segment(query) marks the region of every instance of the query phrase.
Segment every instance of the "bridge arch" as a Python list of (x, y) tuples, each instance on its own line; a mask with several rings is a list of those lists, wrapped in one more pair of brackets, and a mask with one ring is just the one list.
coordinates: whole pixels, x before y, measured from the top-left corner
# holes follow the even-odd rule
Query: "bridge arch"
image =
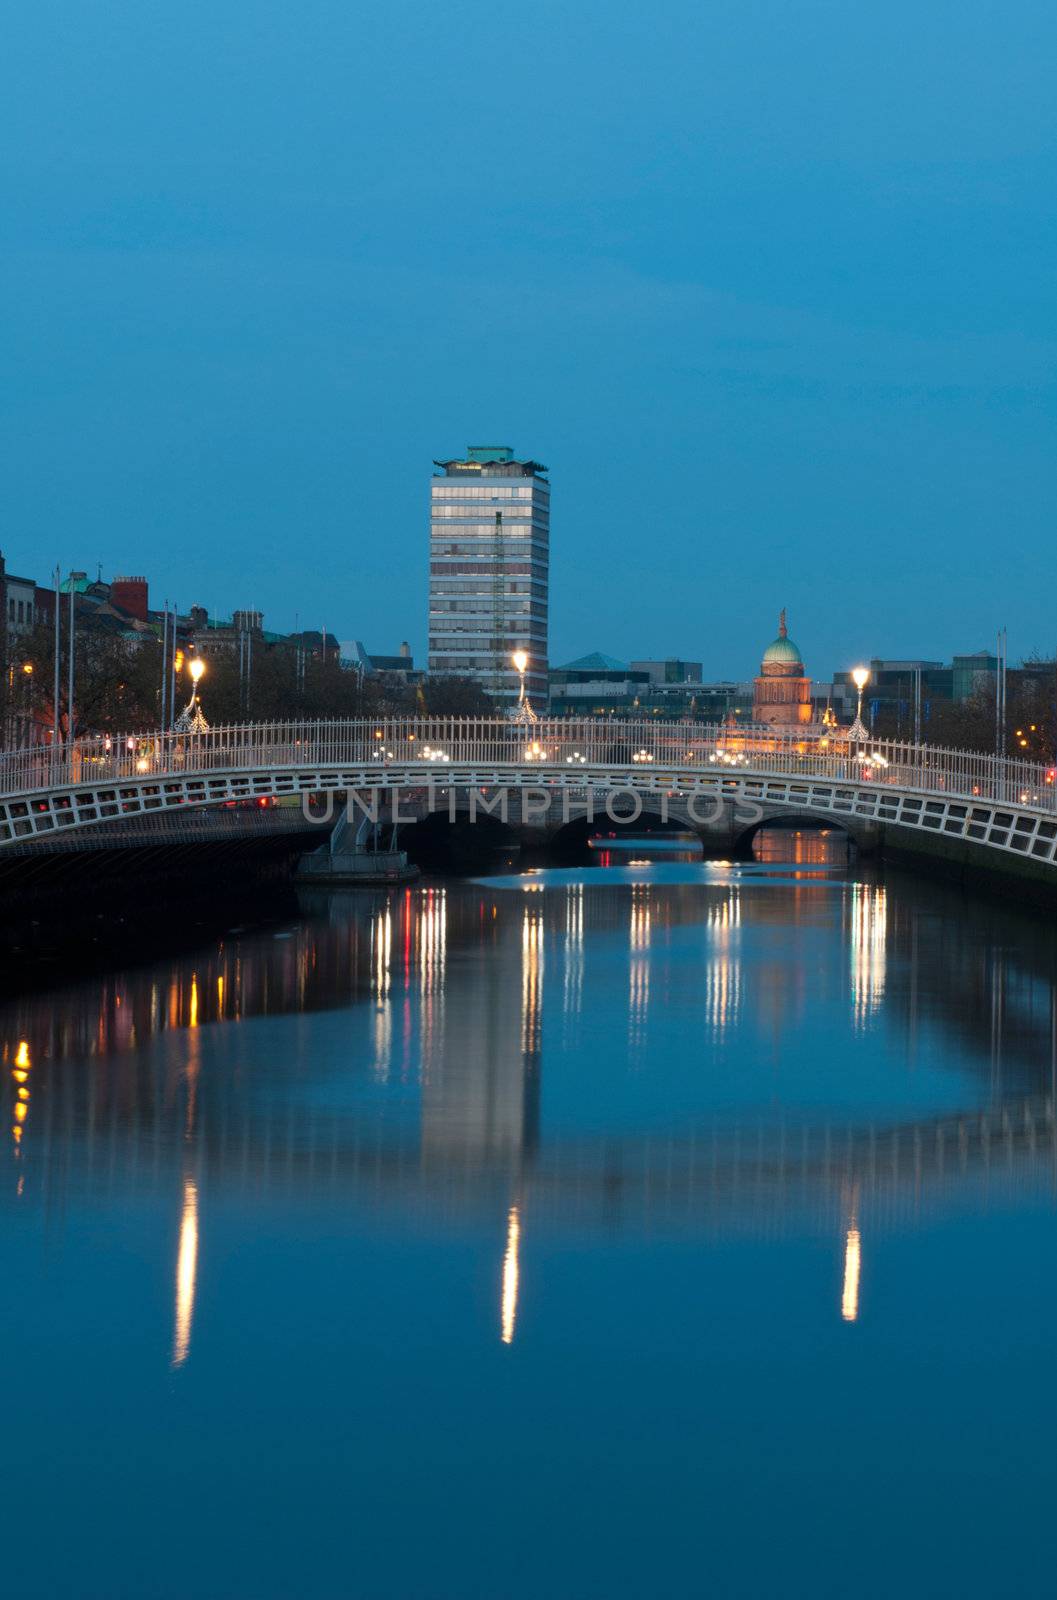
[(739, 860), (752, 860), (754, 842), (760, 833), (770, 829), (793, 830), (799, 829), (840, 835), (861, 851), (869, 850), (876, 840), (876, 830), (870, 824), (820, 811), (810, 811), (799, 808), (771, 807), (760, 818), (743, 826), (733, 835), (733, 853)]
[[(664, 814), (655, 800), (643, 796), (641, 813), (632, 821), (617, 823), (611, 821), (603, 806), (597, 807), (594, 817), (580, 816), (560, 824), (549, 836), (548, 847), (555, 855), (570, 859), (582, 859), (592, 838), (604, 839), (611, 832), (617, 842), (621, 836), (638, 839), (646, 834), (670, 839), (681, 835), (696, 842), (700, 836), (699, 831), (680, 818)], [(626, 798), (623, 807), (627, 811)]]
[(771, 817), (826, 817), (859, 836), (876, 830), (885, 847), (961, 875), (982, 868), (1049, 895), (1057, 888), (1057, 770), (1033, 762), (882, 740), (857, 743), (846, 735), (816, 741), (777, 729), (727, 728), (694, 723), (608, 722), (602, 719), (549, 719), (526, 726), (494, 717), (270, 724), (212, 729), (199, 734), (92, 735), (67, 746), (40, 746), (0, 753), (0, 848), (74, 832), (114, 819), (266, 796), (299, 798), (312, 791), (462, 789), (508, 787), (512, 792), (544, 788), (553, 798), (632, 789), (644, 799), (666, 795), (729, 815), (740, 807), (738, 837)]

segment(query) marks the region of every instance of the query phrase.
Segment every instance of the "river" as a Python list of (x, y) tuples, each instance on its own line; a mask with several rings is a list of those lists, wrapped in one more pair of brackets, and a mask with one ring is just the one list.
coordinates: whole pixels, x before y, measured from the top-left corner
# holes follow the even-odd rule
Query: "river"
[(4, 1264), (5, 1592), (20, 1597), (504, 1597), (989, 1595), (1050, 1592), (1057, 1348), (1054, 935), (1045, 919), (846, 858), (837, 836), (774, 831), (751, 863), (700, 862), (675, 851), (599, 850), (591, 866), (422, 882), (389, 894), (312, 891), (268, 920), (202, 937), (178, 954), (123, 956), (109, 972), (5, 1000), (0, 1010), (7, 1145), (0, 1208)]

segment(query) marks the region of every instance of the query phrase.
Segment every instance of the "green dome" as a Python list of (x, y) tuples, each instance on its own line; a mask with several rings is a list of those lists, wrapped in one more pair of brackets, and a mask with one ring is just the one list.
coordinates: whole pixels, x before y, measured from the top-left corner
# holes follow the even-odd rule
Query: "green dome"
[(802, 657), (798, 647), (789, 637), (781, 633), (767, 649), (763, 657), (764, 664), (777, 663), (802, 665)]

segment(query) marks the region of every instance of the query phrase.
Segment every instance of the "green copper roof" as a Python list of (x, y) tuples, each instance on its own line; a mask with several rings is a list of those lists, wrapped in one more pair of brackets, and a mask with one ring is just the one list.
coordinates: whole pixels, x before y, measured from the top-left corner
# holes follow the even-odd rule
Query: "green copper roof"
[(789, 663), (802, 665), (802, 657), (798, 647), (788, 636), (779, 635), (766, 650), (763, 659), (764, 663)]
[(763, 659), (763, 664), (791, 664), (802, 665), (802, 656), (796, 644), (787, 636), (786, 613), (784, 606), (780, 612), (778, 636), (766, 650)]

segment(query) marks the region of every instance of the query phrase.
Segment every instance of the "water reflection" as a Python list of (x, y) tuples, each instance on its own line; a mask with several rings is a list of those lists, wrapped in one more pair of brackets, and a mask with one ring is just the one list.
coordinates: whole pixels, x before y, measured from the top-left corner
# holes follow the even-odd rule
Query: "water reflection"
[[(434, 1219), (481, 1209), (507, 1224), (500, 1293), (500, 1338), (515, 1339), (522, 1237), (529, 1215), (631, 1228), (645, 1225), (783, 1226), (792, 1213), (813, 1218), (843, 1250), (842, 1319), (859, 1318), (862, 1226), (967, 1192), (1005, 1172), (1011, 1184), (1048, 1178), (1055, 1157), (1054, 1098), (1057, 1052), (1053, 935), (1048, 930), (908, 879), (873, 880), (859, 872), (782, 877), (775, 860), (757, 865), (638, 868), (629, 880), (592, 873), (536, 875), (527, 894), (492, 883), (416, 887), (377, 898), (335, 894), (306, 899), (306, 919), (280, 932), (232, 933), (190, 959), (116, 972), (101, 982), (22, 1000), (2, 1010), (14, 1190), (47, 1199), (79, 1188), (123, 1194), (154, 1187), (180, 1196), (172, 1365), (186, 1363), (193, 1333), (201, 1195), (209, 1190), (299, 1195), (355, 1191), (375, 1206), (413, 1207)], [(329, 1011), (340, 1024), (326, 1033), (310, 1020)]]
[(857, 1026), (864, 1026), (870, 1016), (880, 1005), (884, 996), (886, 968), (886, 925), (887, 905), (885, 888), (881, 885), (856, 883), (850, 886), (849, 951), (853, 1016)]
[(198, 1247), (198, 1192), (196, 1183), (188, 1178), (184, 1185), (183, 1201), (176, 1271), (174, 1332), (172, 1366), (176, 1368), (183, 1365), (189, 1353), (194, 1310)]
[(514, 1205), (509, 1209), (506, 1249), (503, 1263), (501, 1313), (501, 1338), (503, 1343), (508, 1345), (513, 1342), (516, 1324), (519, 1280), (520, 1215), (518, 1206)]
[(28, 1042), (23, 1039), (19, 1043), (15, 1052), (11, 1076), (14, 1083), (12, 1135), (15, 1156), (19, 1154), (30, 1101), (29, 1076), (31, 1062)]
[(858, 1319), (861, 1254), (860, 1234), (857, 1227), (852, 1226), (847, 1229), (845, 1248), (843, 1288), (842, 1292), (842, 1317), (845, 1322), (854, 1322)]

